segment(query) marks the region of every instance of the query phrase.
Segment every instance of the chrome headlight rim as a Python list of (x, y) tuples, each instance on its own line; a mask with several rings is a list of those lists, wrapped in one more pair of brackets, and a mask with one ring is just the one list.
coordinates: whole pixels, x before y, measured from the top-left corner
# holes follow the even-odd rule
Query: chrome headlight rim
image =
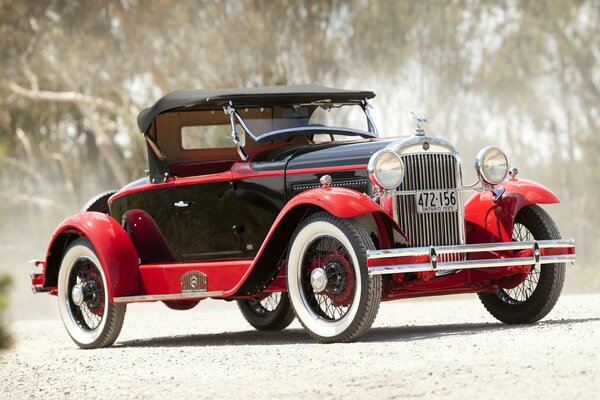
[[(387, 149), (382, 149), (371, 156), (367, 167), (369, 179), (377, 188), (389, 191), (396, 189), (403, 181), (405, 173), (405, 166), (401, 157), (395, 151)], [(378, 170), (378, 163), (381, 162), (383, 156), (389, 156), (393, 157), (394, 161), (397, 161), (401, 171), (393, 184), (385, 184), (380, 177), (377, 176)]]
[[(478, 178), (484, 183), (488, 185), (494, 186), (499, 184), (506, 180), (509, 173), (510, 168), (508, 158), (503, 150), (496, 146), (487, 146), (479, 151), (475, 159), (475, 167), (477, 174)], [(505, 170), (503, 175), (501, 179), (490, 179), (490, 177), (486, 175), (485, 168), (486, 156), (493, 151), (499, 152), (503, 157), (505, 161)]]

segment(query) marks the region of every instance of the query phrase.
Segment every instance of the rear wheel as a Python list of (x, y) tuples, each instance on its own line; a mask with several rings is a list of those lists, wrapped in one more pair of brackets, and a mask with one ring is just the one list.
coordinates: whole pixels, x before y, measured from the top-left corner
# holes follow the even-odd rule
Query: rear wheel
[(113, 344), (121, 330), (126, 310), (126, 304), (112, 304), (109, 300), (106, 278), (102, 269), (100, 262), (92, 245), (86, 238), (80, 238), (71, 243), (67, 249), (61, 263), (58, 279), (58, 296), (59, 308), (62, 320), (69, 335), (79, 347), (88, 349), (92, 348), (107, 347)]
[(374, 248), (374, 244), (363, 227), (354, 220), (340, 219), (326, 212), (321, 212), (309, 217), (296, 229), (288, 255), (287, 270), (287, 282), (290, 299), (300, 322), (311, 337), (322, 343), (355, 341), (364, 335), (373, 323), (380, 305), (382, 285), (380, 276), (368, 276), (366, 262), (366, 251)]
[(274, 292), (260, 300), (238, 300), (237, 304), (248, 323), (258, 330), (265, 331), (274, 331), (283, 330), (293, 322), (295, 315), (289, 300), (288, 294), (283, 292)]
[[(512, 289), (500, 289), (493, 293), (480, 293), (479, 297), (486, 309), (497, 319), (508, 324), (519, 324), (534, 323), (548, 314), (556, 303), (561, 293), (565, 277), (565, 264), (547, 264), (542, 266), (533, 266), (523, 282)], [(513, 229), (513, 241), (549, 240), (560, 239), (560, 234), (553, 220), (542, 208), (536, 205), (529, 205), (522, 209), (517, 215)]]

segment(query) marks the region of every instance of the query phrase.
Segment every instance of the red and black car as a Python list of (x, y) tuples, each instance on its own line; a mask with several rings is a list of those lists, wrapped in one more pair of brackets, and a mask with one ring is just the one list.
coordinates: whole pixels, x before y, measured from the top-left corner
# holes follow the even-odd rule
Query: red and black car
[(507, 323), (533, 323), (546, 315), (556, 303), (563, 285), (566, 263), (575, 261), (574, 241), (561, 239), (558, 228), (540, 205), (560, 202), (550, 190), (534, 182), (517, 178), (517, 169), (510, 168), (506, 155), (496, 147), (486, 147), (477, 155), (474, 165), (480, 180), (472, 185), (463, 184), (460, 155), (451, 143), (425, 134), (418, 121), (414, 135), (380, 139), (368, 108), (374, 93), (308, 85), (298, 86), (178, 91), (168, 94), (138, 116), (138, 125), (148, 144), (149, 176), (93, 199), (83, 212), (66, 219), (52, 236), (45, 260), (36, 262), (42, 270), (32, 274), (33, 290), (57, 295), (62, 318), (69, 335), (83, 349), (112, 345), (122, 328), (127, 303), (161, 301), (173, 309), (189, 309), (205, 298), (237, 300), (244, 317), (258, 330), (282, 330), (297, 317), (310, 336), (320, 342), (356, 341), (368, 331), (376, 316), (381, 301), (443, 294), (476, 293), (493, 317)]

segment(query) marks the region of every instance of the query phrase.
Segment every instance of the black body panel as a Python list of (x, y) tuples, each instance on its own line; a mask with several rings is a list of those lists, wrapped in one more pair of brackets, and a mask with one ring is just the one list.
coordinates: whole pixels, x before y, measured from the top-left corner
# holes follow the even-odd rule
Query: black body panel
[(270, 171), (286, 169), (286, 171), (309, 168), (322, 168), (341, 166), (367, 164), (372, 154), (386, 147), (393, 140), (371, 140), (367, 141), (337, 142), (332, 142), (317, 144), (310, 144), (294, 145), (287, 147), (282, 147), (266, 151), (259, 154), (255, 155), (251, 161), (251, 168), (257, 171)]
[[(242, 257), (242, 251), (239, 237), (233, 228), (238, 221), (236, 201), (230, 181), (223, 181), (190, 185), (161, 188), (134, 193), (115, 199), (111, 205), (111, 216), (120, 221), (125, 211), (133, 209), (141, 209), (150, 215), (159, 228), (176, 261), (193, 261)], [(177, 208), (176, 203), (183, 206)]]
[(284, 188), (284, 175), (271, 177), (261, 177), (243, 180), (235, 182), (235, 194), (239, 211), (240, 219), (243, 230), (240, 235), (244, 252), (246, 256), (254, 256), (262, 244), (265, 238), (272, 226), (277, 216), (285, 204), (286, 200)]
[[(308, 145), (304, 144), (276, 148), (255, 155), (249, 166), (258, 173), (256, 177), (234, 181), (230, 180), (223, 181), (164, 187), (132, 193), (115, 199), (111, 204), (111, 216), (120, 221), (126, 210), (141, 209), (150, 215), (158, 227), (176, 262), (218, 260), (255, 256), (282, 209), (291, 198), (304, 191), (321, 186), (319, 179), (327, 173), (333, 180), (332, 186), (344, 187), (370, 194), (371, 188), (365, 166), (372, 154), (388, 145), (392, 140), (369, 140), (371, 141), (335, 142)], [(339, 170), (343, 166), (357, 166), (357, 169)], [(275, 172), (270, 176), (259, 176), (264, 171)]]
[(370, 140), (372, 141), (350, 142), (336, 142), (313, 145), (306, 147), (294, 154), (287, 166), (287, 171), (308, 168), (323, 168), (350, 165), (358, 165), (367, 164), (371, 156), (376, 152), (386, 147), (393, 140)]

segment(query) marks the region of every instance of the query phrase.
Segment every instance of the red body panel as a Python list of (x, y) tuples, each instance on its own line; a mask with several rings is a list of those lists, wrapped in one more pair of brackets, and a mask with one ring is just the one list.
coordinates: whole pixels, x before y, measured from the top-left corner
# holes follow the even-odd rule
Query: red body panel
[(501, 199), (496, 203), (492, 200), (493, 194), (489, 191), (474, 194), (467, 202), (465, 206), (465, 216), (467, 232), (466, 238), (468, 243), (479, 243), (506, 242), (512, 240), (512, 229), (516, 215), (524, 207), (530, 204), (553, 204), (561, 202), (557, 196), (546, 187), (538, 183), (527, 180), (515, 180), (506, 181), (500, 185), (505, 188), (505, 192)]
[(144, 294), (153, 295), (181, 293), (181, 276), (185, 273), (191, 271), (199, 271), (203, 273), (208, 277), (207, 282), (207, 291), (211, 292), (218, 291), (229, 291), (238, 284), (244, 275), (248, 272), (253, 260), (249, 259), (244, 259), (240, 260), (210, 262), (188, 263), (174, 263), (141, 265), (139, 268), (144, 289)]
[[(290, 200), (283, 209), (279, 216), (284, 215), (291, 209), (301, 204), (311, 204), (322, 208), (339, 218), (352, 218), (376, 212), (383, 212), (382, 208), (368, 196), (351, 189), (336, 187), (322, 187), (305, 191), (297, 195)], [(278, 217), (274, 225), (277, 224)]]
[(141, 284), (138, 266), (138, 257), (135, 249), (129, 237), (117, 221), (105, 214), (96, 212), (84, 212), (69, 217), (59, 226), (53, 235), (48, 249), (45, 268), (58, 268), (58, 265), (53, 265), (50, 256), (54, 243), (59, 236), (66, 234), (75, 234), (86, 237), (93, 245), (104, 270), (108, 283), (108, 292), (111, 301), (115, 297), (139, 294), (141, 290)]

